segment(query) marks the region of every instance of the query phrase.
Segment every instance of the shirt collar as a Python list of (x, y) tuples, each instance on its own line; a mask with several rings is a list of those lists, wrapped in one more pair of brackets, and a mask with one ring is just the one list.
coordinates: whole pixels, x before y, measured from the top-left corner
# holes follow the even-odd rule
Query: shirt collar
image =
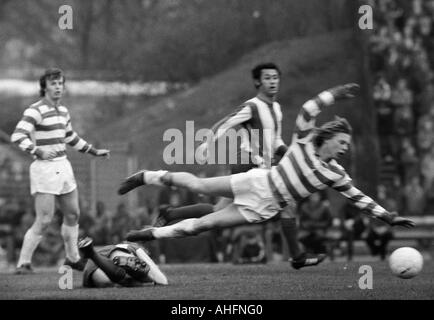
[(56, 108), (60, 106), (60, 103), (56, 105), (57, 104), (55, 104), (51, 101), (49, 100), (45, 97), (43, 97), (42, 102), (48, 106), (52, 108)]

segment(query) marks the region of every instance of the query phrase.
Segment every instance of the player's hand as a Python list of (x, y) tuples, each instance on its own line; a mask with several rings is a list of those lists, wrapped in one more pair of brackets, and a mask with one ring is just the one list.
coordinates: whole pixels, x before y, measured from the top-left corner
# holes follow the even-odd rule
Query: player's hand
[(397, 217), (393, 217), (390, 223), (391, 226), (401, 226), (407, 228), (411, 228), (415, 226), (415, 222), (409, 219), (401, 217), (395, 216)]
[(333, 96), (335, 100), (346, 99), (355, 97), (358, 93), (360, 89), (359, 85), (355, 83), (348, 83), (348, 84), (336, 86), (328, 90)]
[(110, 150), (104, 149), (96, 149), (91, 153), (95, 156), (99, 157), (103, 156), (107, 158), (107, 160), (110, 156)]
[(35, 155), (36, 155), (38, 159), (43, 160), (50, 160), (54, 159), (57, 155), (57, 152), (52, 150), (48, 151), (40, 150), (42, 149), (38, 149), (35, 151)]

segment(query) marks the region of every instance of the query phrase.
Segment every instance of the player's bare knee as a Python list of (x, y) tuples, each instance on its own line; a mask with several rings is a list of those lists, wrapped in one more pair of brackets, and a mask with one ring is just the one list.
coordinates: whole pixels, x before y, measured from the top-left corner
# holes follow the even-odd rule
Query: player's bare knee
[(33, 228), (35, 231), (39, 231), (40, 233), (44, 233), (48, 228), (52, 220), (52, 215), (43, 215), (39, 217), (35, 220), (35, 222)]
[(73, 225), (77, 223), (79, 219), (79, 213), (77, 212), (66, 212), (68, 213), (64, 213), (64, 222), (65, 222), (69, 225)]

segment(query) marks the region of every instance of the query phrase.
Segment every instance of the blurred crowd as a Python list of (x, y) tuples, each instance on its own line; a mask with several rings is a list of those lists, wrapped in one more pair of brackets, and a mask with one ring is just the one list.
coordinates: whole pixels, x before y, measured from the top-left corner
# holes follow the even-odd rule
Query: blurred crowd
[(373, 97), (377, 112), (377, 124), (382, 160), (382, 172), (380, 189), (387, 189), (378, 192), (386, 193), (387, 203), (405, 215), (421, 215), (434, 214), (434, 25), (434, 0), (401, 1), (397, 0), (376, 0), (371, 2), (374, 14), (374, 29), (370, 41), (370, 57), (372, 73), (375, 77), (373, 91)]

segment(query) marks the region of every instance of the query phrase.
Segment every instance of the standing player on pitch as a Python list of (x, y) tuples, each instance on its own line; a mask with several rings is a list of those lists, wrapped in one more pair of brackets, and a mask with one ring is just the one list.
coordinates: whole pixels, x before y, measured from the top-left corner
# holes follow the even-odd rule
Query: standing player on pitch
[(216, 228), (225, 228), (250, 223), (257, 223), (270, 219), (288, 205), (293, 205), (314, 193), (329, 187), (335, 189), (350, 200), (353, 204), (371, 217), (381, 220), (393, 226), (413, 227), (415, 222), (390, 213), (380, 206), (375, 201), (353, 186), (351, 178), (335, 160), (347, 152), (351, 141), (352, 128), (346, 119), (338, 118), (326, 123), (319, 128), (315, 128), (316, 118), (323, 108), (333, 104), (337, 100), (354, 97), (359, 88), (355, 83), (335, 87), (321, 93), (304, 104), (296, 120), (296, 126), (291, 145), (277, 166), (266, 169), (256, 168), (244, 173), (227, 176), (201, 179), (187, 172), (149, 171), (141, 171), (126, 179), (120, 186), (119, 193), (123, 194), (137, 187), (139, 179), (141, 184), (164, 185), (184, 187), (196, 193), (233, 198), (233, 203), (222, 209), (199, 218), (186, 219), (175, 224), (159, 228), (151, 227), (129, 232), (126, 238), (130, 241), (147, 241), (155, 239), (182, 237), (193, 235)]
[(31, 264), (32, 255), (40, 242), (44, 232), (52, 220), (55, 210), (56, 199), (63, 216), (63, 223), (60, 231), (64, 241), (66, 255), (65, 264), (79, 270), (83, 270), (84, 264), (80, 257), (77, 245), (79, 228), (78, 222), (80, 213), (77, 187), (72, 168), (66, 156), (66, 144), (81, 152), (90, 154), (94, 156), (109, 156), (109, 150), (103, 149), (96, 149), (81, 138), (77, 134), (72, 128), (70, 115), (67, 108), (61, 104), (61, 99), (64, 92), (65, 78), (63, 72), (59, 69), (53, 68), (45, 71), (40, 80), (40, 96), (43, 98), (25, 110), (22, 118), (18, 123), (11, 137), (11, 141), (24, 151), (32, 155), (35, 159), (30, 168), (30, 177), (31, 193), (34, 197), (36, 218), (32, 226), (25, 234), (22, 247), (17, 265), (16, 274), (34, 273)]
[[(231, 166), (231, 174), (246, 172), (253, 168), (268, 168), (285, 154), (287, 147), (281, 137), (282, 127), (282, 117), (281, 106), (276, 100), (280, 85), (281, 71), (275, 63), (262, 63), (255, 66), (252, 70), (252, 76), (257, 93), (255, 97), (246, 101), (233, 113), (216, 123), (212, 128), (214, 134), (211, 140), (204, 143), (199, 147), (197, 153), (205, 156), (205, 158), (210, 157), (212, 145), (220, 138), (225, 139), (225, 132), (235, 127), (241, 127), (242, 139), (240, 150), (237, 155), (237, 163)], [(281, 227), (292, 258), (291, 265), (297, 269), (304, 267), (317, 265), (325, 259), (326, 255), (322, 254), (316, 255), (303, 252), (300, 248), (298, 241), (297, 224), (295, 214), (295, 208), (288, 206), (280, 212)], [(215, 206), (203, 203), (177, 208), (162, 210), (154, 226), (161, 227), (172, 221), (200, 217), (223, 208), (232, 203), (232, 199), (222, 198)]]

